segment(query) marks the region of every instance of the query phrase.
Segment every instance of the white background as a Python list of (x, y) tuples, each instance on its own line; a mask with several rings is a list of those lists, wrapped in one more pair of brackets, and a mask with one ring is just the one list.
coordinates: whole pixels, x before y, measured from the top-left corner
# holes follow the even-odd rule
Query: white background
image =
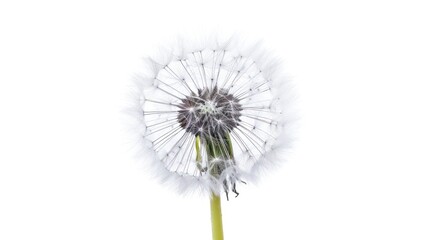
[(0, 6), (0, 239), (56, 239), (211, 239), (209, 200), (196, 195), (182, 196), (153, 180), (132, 156), (120, 112), (126, 102), (126, 94), (132, 75), (141, 65), (141, 58), (152, 54), (162, 42), (171, 40), (179, 33), (192, 36), (205, 32), (239, 33), (250, 39), (262, 39), (284, 62), (285, 70), (295, 82), (301, 118), (298, 140), (281, 169), (263, 177), (259, 186), (240, 186), (241, 196), (223, 204), (225, 239), (348, 239), (429, 239), (429, 87), (429, 10), (424, 1), (215, 1), (1, 1)]

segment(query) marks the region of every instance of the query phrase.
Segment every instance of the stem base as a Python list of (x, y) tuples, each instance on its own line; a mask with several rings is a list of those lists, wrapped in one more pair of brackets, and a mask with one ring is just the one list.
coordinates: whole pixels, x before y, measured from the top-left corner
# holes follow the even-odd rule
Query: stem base
[(212, 239), (215, 240), (223, 240), (223, 227), (222, 220), (221, 205), (221, 201), (220, 196), (213, 194), (212, 195), (210, 201), (211, 212), (212, 232)]

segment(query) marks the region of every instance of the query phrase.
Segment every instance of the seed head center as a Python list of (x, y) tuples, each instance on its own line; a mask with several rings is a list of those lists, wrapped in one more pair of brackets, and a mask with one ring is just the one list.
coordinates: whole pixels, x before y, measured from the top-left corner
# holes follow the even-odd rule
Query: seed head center
[(183, 129), (196, 135), (206, 136), (224, 136), (226, 132), (230, 132), (234, 128), (238, 126), (240, 119), (242, 107), (237, 98), (236, 98), (225, 89), (218, 90), (216, 87), (212, 89), (207, 88), (198, 90), (198, 93), (194, 93), (182, 99), (182, 102), (179, 107), (178, 122)]
[(202, 114), (206, 114), (211, 115), (216, 114), (221, 110), (216, 106), (216, 102), (209, 100), (210, 101), (205, 101), (204, 103), (199, 105), (198, 109), (200, 110)]

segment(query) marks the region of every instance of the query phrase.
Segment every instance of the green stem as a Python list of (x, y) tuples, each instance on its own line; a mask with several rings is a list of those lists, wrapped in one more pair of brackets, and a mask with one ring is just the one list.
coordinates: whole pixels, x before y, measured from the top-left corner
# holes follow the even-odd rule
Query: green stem
[(223, 240), (223, 227), (222, 220), (221, 205), (221, 201), (220, 196), (216, 195), (213, 193), (211, 197), (210, 203), (211, 211), (212, 232), (212, 239), (215, 240)]
[[(231, 141), (228, 133), (224, 139), (208, 138), (204, 138), (205, 150), (207, 151), (208, 161), (210, 162), (212, 159), (220, 157), (220, 158), (224, 158), (228, 156), (232, 157), (233, 154)], [(213, 240), (223, 240), (223, 229), (221, 207), (221, 197), (212, 191), (210, 198), (211, 217), (212, 227), (212, 236)], [(197, 166), (201, 166), (202, 157), (201, 152), (201, 139), (197, 135), (195, 144), (197, 155), (196, 160)], [(222, 167), (215, 167), (213, 166), (210, 171), (210, 174), (215, 177), (219, 177), (222, 173), (223, 170)]]

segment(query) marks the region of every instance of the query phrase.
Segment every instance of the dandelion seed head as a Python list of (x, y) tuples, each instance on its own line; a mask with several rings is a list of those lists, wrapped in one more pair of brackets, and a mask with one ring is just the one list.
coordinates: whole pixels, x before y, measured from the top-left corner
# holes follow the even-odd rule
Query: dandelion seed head
[[(267, 56), (254, 46), (247, 51), (243, 50), (242, 45), (235, 45), (230, 42), (222, 43), (202, 45), (190, 50), (181, 46), (172, 52), (171, 56), (159, 60), (151, 59), (147, 61), (149, 71), (146, 78), (141, 79), (141, 90), (137, 105), (140, 116), (145, 150), (151, 153), (151, 161), (162, 174), (161, 179), (174, 185), (182, 191), (199, 189), (205, 192), (235, 191), (236, 184), (246, 180), (253, 180), (249, 177), (257, 174), (265, 162), (274, 162), (278, 160), (273, 154), (290, 142), (278, 140), (285, 134), (287, 119), (283, 111), (286, 105), (283, 100), (288, 91), (284, 91), (282, 82), (288, 80), (277, 74), (277, 66), (269, 61)], [(200, 143), (198, 152), (196, 145), (197, 139)]]

